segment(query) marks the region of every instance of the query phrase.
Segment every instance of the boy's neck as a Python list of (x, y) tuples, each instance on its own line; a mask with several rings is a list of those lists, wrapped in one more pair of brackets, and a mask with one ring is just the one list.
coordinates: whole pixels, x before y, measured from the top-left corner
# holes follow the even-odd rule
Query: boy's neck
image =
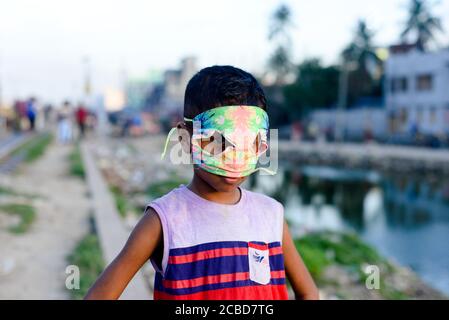
[(194, 173), (192, 181), (186, 187), (199, 196), (207, 200), (218, 203), (231, 205), (235, 204), (239, 202), (241, 197), (241, 191), (239, 186), (231, 191), (218, 191), (211, 186), (205, 181), (195, 174)]

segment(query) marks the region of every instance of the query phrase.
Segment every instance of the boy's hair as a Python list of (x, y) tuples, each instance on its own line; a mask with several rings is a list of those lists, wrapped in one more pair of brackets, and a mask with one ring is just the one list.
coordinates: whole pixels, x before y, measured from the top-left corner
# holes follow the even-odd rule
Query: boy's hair
[(246, 105), (257, 106), (265, 110), (267, 108), (265, 95), (261, 87), (253, 75), (238, 68), (230, 66), (211, 66), (201, 70), (193, 76), (186, 87), (184, 103), (184, 117), (192, 119), (197, 115), (212, 108), (223, 106), (238, 105)]

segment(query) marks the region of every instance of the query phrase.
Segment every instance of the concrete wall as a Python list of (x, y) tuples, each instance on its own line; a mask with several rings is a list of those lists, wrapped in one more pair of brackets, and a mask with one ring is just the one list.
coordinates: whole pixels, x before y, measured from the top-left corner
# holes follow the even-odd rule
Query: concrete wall
[(372, 135), (377, 138), (385, 138), (388, 132), (387, 125), (386, 111), (382, 108), (361, 108), (345, 110), (340, 113), (337, 109), (327, 110), (318, 110), (312, 113), (311, 118), (314, 123), (317, 124), (321, 132), (325, 132), (327, 128), (336, 128), (337, 124), (341, 123), (343, 129), (350, 138), (361, 139), (367, 131), (371, 131)]

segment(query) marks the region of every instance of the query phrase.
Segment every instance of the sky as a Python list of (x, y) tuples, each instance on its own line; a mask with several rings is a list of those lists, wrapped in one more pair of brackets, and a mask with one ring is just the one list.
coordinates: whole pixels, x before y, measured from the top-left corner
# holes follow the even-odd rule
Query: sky
[[(98, 94), (107, 88), (119, 86), (124, 74), (129, 78), (142, 78), (150, 71), (178, 67), (181, 59), (186, 56), (197, 56), (199, 68), (215, 64), (231, 64), (255, 73), (263, 72), (273, 48), (267, 37), (272, 13), (282, 3), (289, 5), (292, 11), (293, 27), (291, 31), (294, 63), (312, 57), (319, 57), (325, 64), (335, 63), (343, 47), (350, 41), (358, 19), (363, 17), (376, 33), (375, 44), (386, 45), (396, 42), (406, 18), (408, 0), (303, 0), (289, 1), (263, 0), (167, 0), (161, 1), (139, 0), (79, 0), (75, 1), (59, 0), (0, 0), (0, 74), (1, 96), (3, 102), (35, 95), (42, 100), (58, 103), (66, 98), (77, 99), (82, 95), (83, 81), (86, 71), (85, 57), (89, 57), (93, 91)], [(436, 0), (433, 12), (442, 18), (447, 34), (439, 40), (446, 46), (449, 42), (449, 0)]]

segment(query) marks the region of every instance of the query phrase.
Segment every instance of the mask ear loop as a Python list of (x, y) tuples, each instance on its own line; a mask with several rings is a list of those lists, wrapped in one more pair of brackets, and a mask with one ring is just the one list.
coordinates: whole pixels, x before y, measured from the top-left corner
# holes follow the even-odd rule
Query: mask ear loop
[(167, 136), (164, 147), (163, 151), (161, 155), (161, 160), (163, 160), (165, 156), (169, 141), (170, 141), (170, 138), (172, 135), (177, 129), (178, 128), (174, 127), (172, 128), (171, 128)]
[[(170, 138), (175, 131), (176, 131), (177, 127), (172, 127), (174, 128), (171, 128), (167, 136), (164, 147), (163, 151), (161, 155), (161, 161), (165, 156), (166, 152)], [(184, 117), (184, 121), (189, 122), (193, 122), (193, 120)]]
[[(275, 175), (277, 172), (264, 167), (257, 167), (253, 172), (253, 173), (257, 171), (263, 171), (270, 175)], [(265, 153), (268, 149), (268, 145), (266, 141), (264, 140), (262, 140), (262, 144), (265, 145), (265, 149), (261, 152), (258, 155), (258, 157)]]
[(264, 167), (260, 167), (256, 168), (253, 172), (259, 171), (263, 171), (269, 174), (270, 175), (275, 175), (276, 173), (277, 172)]

